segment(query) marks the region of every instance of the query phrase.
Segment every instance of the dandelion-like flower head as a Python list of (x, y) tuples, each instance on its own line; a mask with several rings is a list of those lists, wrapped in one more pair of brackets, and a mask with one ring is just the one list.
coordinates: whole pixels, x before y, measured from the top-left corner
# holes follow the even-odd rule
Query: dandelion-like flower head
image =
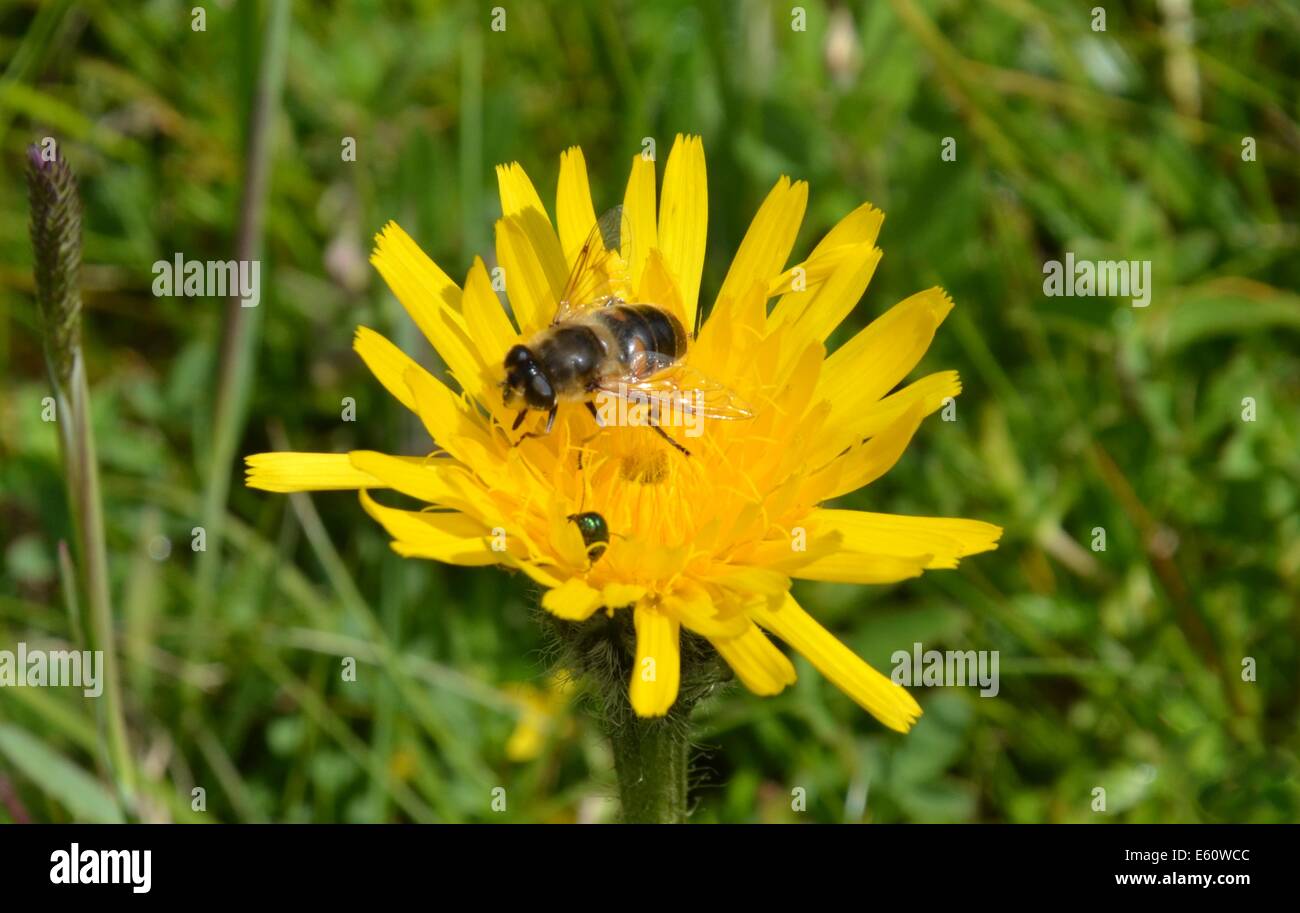
[[(519, 164), (497, 168), (503, 217), (496, 223), (496, 253), (510, 308), (503, 307), (485, 263), (476, 259), (460, 288), (393, 222), (379, 234), (372, 261), (446, 365), (454, 384), (444, 383), (372, 329), (359, 327), (354, 346), (384, 388), (421, 419), (437, 447), (432, 453), (398, 456), (363, 450), (345, 454), (265, 453), (249, 457), (248, 485), (272, 491), (356, 489), (365, 510), (386, 529), (398, 554), (462, 565), (501, 565), (522, 571), (544, 588), (542, 607), (565, 622), (582, 622), (596, 613), (631, 612), (637, 640), (628, 698), (639, 716), (663, 716), (679, 697), (682, 629), (705, 638), (752, 692), (774, 695), (795, 681), (795, 668), (768, 635), (783, 640), (886, 726), (905, 732), (922, 712), (909, 693), (857, 657), (806, 612), (789, 593), (793, 578), (850, 583), (888, 583), (955, 566), (961, 557), (994, 548), (1002, 530), (985, 522), (831, 509), (820, 505), (874, 482), (897, 462), (924, 417), (961, 391), (956, 371), (934, 373), (897, 388), (922, 356), (953, 303), (940, 288), (925, 290), (898, 304), (828, 355), (825, 341), (859, 301), (882, 254), (875, 244), (883, 215), (867, 203), (847, 215), (796, 265), (787, 267), (807, 202), (808, 185), (782, 177), (761, 205), (685, 358), (691, 369), (724, 385), (746, 403), (753, 418), (737, 421), (704, 420), (693, 439), (668, 428), (689, 455), (646, 426), (601, 426), (580, 402), (561, 406), (550, 434), (541, 434), (543, 413), (521, 428), (539, 433), (521, 439), (501, 396), (504, 353), (549, 325), (596, 217), (582, 153), (575, 147), (561, 157), (554, 222)], [(699, 137), (678, 137), (668, 159), (657, 206), (655, 161), (636, 156), (621, 206), (635, 246), (625, 249), (629, 301), (648, 302), (680, 314), (685, 327), (694, 327), (705, 255), (707, 200), (705, 157)], [(609, 542), (595, 558), (572, 516), (598, 512), (609, 529)]]

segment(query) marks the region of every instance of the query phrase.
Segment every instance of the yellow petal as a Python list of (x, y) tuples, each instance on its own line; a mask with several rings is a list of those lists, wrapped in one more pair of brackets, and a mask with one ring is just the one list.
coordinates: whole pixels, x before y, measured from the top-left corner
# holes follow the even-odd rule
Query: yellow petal
[(504, 271), (506, 293), (521, 333), (526, 337), (548, 325), (554, 317), (563, 288), (563, 277), (556, 286), (529, 240), (527, 231), (517, 219), (504, 218), (496, 223), (496, 249), (498, 262)]
[(846, 316), (856, 307), (867, 287), (883, 255), (880, 249), (861, 245), (848, 250), (839, 264), (822, 284), (806, 299), (804, 309), (787, 325), (786, 333), (795, 328), (807, 338), (824, 341)]
[(370, 488), (389, 487), (411, 497), (433, 504), (461, 507), (457, 502), (460, 490), (451, 483), (450, 474), (456, 471), (454, 460), (417, 457), (399, 457), (373, 451), (354, 451), (346, 455), (356, 473), (377, 480), (376, 484), (353, 486)]
[(756, 279), (766, 286), (771, 278), (781, 273), (792, 249), (805, 212), (808, 195), (808, 184), (803, 181), (791, 182), (788, 177), (782, 176), (760, 207), (739, 247), (718, 294), (719, 301), (725, 297), (740, 297)]
[[(766, 301), (763, 281), (757, 279), (739, 296), (720, 297), (700, 330), (697, 342), (690, 354), (692, 364), (716, 378), (730, 378), (734, 381), (742, 380), (746, 374), (757, 375), (752, 378), (760, 383), (769, 383), (777, 379), (770, 375), (763, 375), (754, 352), (766, 334)], [(801, 351), (792, 343), (785, 347), (788, 352)], [(820, 369), (821, 359), (819, 355), (816, 363)]]
[(725, 639), (737, 637), (743, 632), (749, 620), (736, 609), (726, 612), (721, 612), (704, 587), (688, 582), (678, 584), (671, 594), (663, 599), (664, 611), (679, 620), (687, 629), (711, 639)]
[(562, 585), (562, 581), (548, 570), (530, 561), (508, 560), (509, 565), (526, 574), (530, 579), (546, 590), (557, 588)]
[(563, 584), (546, 592), (542, 599), (543, 608), (560, 618), (572, 621), (581, 621), (588, 618), (603, 605), (601, 592), (593, 588), (577, 577), (567, 579)]
[(926, 553), (904, 556), (896, 556), (848, 551), (842, 551), (790, 568), (790, 575), (800, 579), (877, 585), (891, 583), (920, 576), (933, 560), (932, 556)]
[(604, 586), (601, 592), (602, 604), (611, 608), (621, 608), (635, 605), (647, 592), (645, 587), (640, 585), (616, 582)]
[(395, 222), (390, 221), (376, 236), (371, 261), (386, 279), (390, 271), (397, 280), (388, 282), (418, 326), (422, 328), (431, 323), (434, 311), (443, 307), (459, 310), (460, 292), (454, 282), (428, 257), (414, 240)]
[[(789, 322), (805, 311), (820, 287), (852, 256), (861, 256), (863, 251), (870, 251), (875, 244), (884, 217), (882, 212), (869, 204), (863, 204), (839, 222), (814, 248), (808, 258), (772, 281), (768, 293), (784, 295), (771, 313), (771, 327)], [(803, 291), (792, 289), (796, 276), (801, 280)]]
[(275, 492), (321, 491), (387, 487), (383, 482), (352, 465), (349, 454), (294, 452), (269, 452), (245, 456), (247, 467), (245, 484), (251, 488)]
[(637, 641), (635, 663), (632, 671), (629, 698), (634, 711), (641, 717), (665, 716), (676, 700), (680, 682), (679, 623), (656, 609), (639, 604), (634, 611), (634, 623)]
[(832, 556), (841, 550), (843, 537), (835, 531), (824, 533), (807, 529), (806, 520), (801, 520), (799, 528), (803, 529), (803, 535), (797, 540), (793, 529), (756, 544), (745, 550), (734, 559), (746, 563), (767, 566), (781, 570), (789, 574), (796, 574), (798, 569), (815, 561)]
[(559, 239), (534, 187), (521, 166), (517, 162), (498, 166), (496, 170), (503, 215), (505, 219), (515, 221), (523, 231), (549, 281), (557, 301), (567, 275), (567, 266)]
[(406, 370), (423, 370), (420, 366), (384, 336), (365, 326), (358, 326), (353, 347), (382, 386), (409, 410), (415, 411), (414, 398), (404, 380)]
[(658, 226), (659, 246), (672, 273), (676, 279), (688, 320), (687, 328), (694, 326), (706, 247), (708, 206), (706, 168), (702, 141), (699, 137), (678, 135), (669, 156), (665, 172)]
[[(493, 378), (491, 373), (502, 365), (506, 352), (520, 339), (492, 285), (486, 267), (481, 258), (476, 257), (467, 277), (463, 300), (463, 309), (467, 331), (477, 345), (483, 364), (485, 387), (491, 386)], [(499, 401), (490, 405), (501, 405)]]
[(462, 540), (444, 539), (428, 539), (417, 542), (402, 540), (392, 540), (389, 545), (395, 553), (405, 558), (416, 558), (463, 566), (483, 566), (504, 563), (504, 555), (476, 548)]
[(749, 690), (758, 695), (767, 696), (778, 694), (788, 685), (796, 681), (796, 673), (791, 661), (750, 621), (746, 620), (744, 632), (739, 636), (727, 639), (711, 639), (711, 643)]
[(885, 214), (869, 203), (863, 203), (835, 225), (814, 248), (809, 259), (815, 259), (847, 246), (863, 245), (870, 247), (875, 245)]
[(811, 512), (805, 521), (811, 533), (821, 534), (832, 531), (841, 533), (844, 552), (858, 552), (873, 556), (891, 556), (907, 558), (928, 553), (931, 557), (926, 569), (955, 568), (962, 557), (996, 548), (1002, 529), (990, 523), (963, 518), (919, 517), (846, 510), (817, 509)]
[(839, 425), (848, 428), (851, 440), (872, 437), (896, 421), (918, 402), (924, 415), (929, 415), (944, 405), (946, 400), (959, 396), (963, 388), (957, 371), (943, 371), (928, 375), (889, 395), (867, 406), (855, 415), (842, 405), (843, 400), (836, 401), (827, 422), (828, 427)]
[(762, 597), (777, 604), (791, 585), (787, 575), (773, 568), (765, 567), (750, 567), (735, 565), (720, 565), (710, 577), (708, 581), (738, 593)]
[(772, 313), (773, 326), (785, 322), (803, 311), (813, 295), (855, 251), (868, 246), (852, 245), (841, 245), (795, 265), (769, 280), (767, 297), (782, 296)]
[[(400, 493), (460, 514), (426, 512), (426, 522), (456, 536), (478, 535), (485, 529), (491, 534), (510, 528), (506, 542), (514, 551), (500, 552), (497, 560), (520, 566), (514, 559), (529, 560), (538, 552), (536, 545), (524, 530), (505, 521), (499, 507), (478, 481), (454, 461), (449, 459), (396, 457), (372, 451), (353, 451), (350, 456), (355, 466), (369, 473), (385, 485)], [(547, 587), (557, 585), (551, 577), (529, 574)], [(478, 527), (470, 528), (469, 523), (477, 523)]]
[(688, 332), (692, 327), (687, 316), (678, 288), (665, 262), (661, 251), (654, 248), (644, 260), (644, 268), (637, 286), (641, 300), (652, 302), (676, 316)]
[(916, 294), (891, 308), (833, 353), (827, 360), (819, 393), (846, 410), (860, 410), (879, 399), (896, 385), (914, 368), (930, 345), (936, 329), (952, 308), (952, 299), (941, 289), (936, 287)]
[(853, 446), (807, 479), (805, 486), (810, 501), (817, 503), (850, 492), (869, 484), (885, 474), (902, 455), (925, 415), (923, 404), (918, 402), (913, 404), (904, 415), (869, 440)]
[[(638, 153), (634, 158), (623, 201), (625, 219), (633, 240), (632, 258), (628, 264), (630, 278), (635, 289), (640, 289), (642, 276), (650, 251), (658, 248), (659, 244), (656, 217), (656, 168), (654, 159)], [(642, 291), (639, 296), (644, 300), (655, 300)]]
[(488, 431), (477, 412), (442, 383), (424, 371), (410, 369), (403, 375), (416, 405), (415, 411), (436, 445), (489, 480), (498, 478), (502, 467), (496, 454)]
[(481, 359), (469, 335), (460, 311), (461, 291), (396, 223), (390, 222), (376, 238), (376, 245), (371, 261), (422, 332), (433, 346), (465, 391), (477, 397), (482, 395), (482, 388), (476, 385)]
[(589, 185), (586, 163), (581, 148), (574, 146), (562, 153), (556, 199), (556, 216), (561, 244), (567, 266), (572, 266), (587, 236), (595, 224), (596, 218)]
[(902, 688), (864, 662), (806, 613), (792, 597), (788, 596), (780, 609), (770, 610), (760, 606), (751, 610), (751, 615), (765, 628), (775, 634), (804, 656), (824, 675), (858, 704), (890, 728), (902, 732), (907, 732), (922, 712), (915, 700)]
[[(470, 566), (482, 566), (500, 563), (504, 555), (491, 549), (486, 529), (464, 515), (442, 516), (432, 513), (401, 510), (384, 506), (374, 501), (366, 491), (362, 490), (359, 495), (362, 506), (371, 517), (381, 524), (394, 540), (393, 549), (404, 556), (430, 558), (447, 563)], [(476, 535), (464, 535), (476, 529), (481, 531)]]

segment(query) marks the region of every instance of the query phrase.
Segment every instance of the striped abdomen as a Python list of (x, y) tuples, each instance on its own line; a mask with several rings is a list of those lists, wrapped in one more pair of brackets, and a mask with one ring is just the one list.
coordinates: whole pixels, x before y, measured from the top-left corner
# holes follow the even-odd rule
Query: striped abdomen
[(648, 304), (620, 304), (591, 311), (586, 315), (592, 326), (603, 335), (610, 354), (626, 374), (639, 378), (648, 377), (667, 365), (684, 357), (687, 349), (688, 337), (680, 321), (670, 313)]

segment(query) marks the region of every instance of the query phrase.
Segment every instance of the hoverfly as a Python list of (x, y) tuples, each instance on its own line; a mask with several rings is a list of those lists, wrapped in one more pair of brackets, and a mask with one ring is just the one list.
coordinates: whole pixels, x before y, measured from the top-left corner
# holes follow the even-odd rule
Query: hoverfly
[[(579, 253), (551, 323), (523, 344), (514, 345), (504, 358), (503, 400), (507, 409), (520, 408), (512, 430), (517, 430), (532, 409), (549, 413), (543, 436), (552, 429), (561, 402), (583, 402), (599, 424), (603, 423), (592, 400), (601, 395), (615, 396), (663, 415), (663, 411), (720, 419), (747, 419), (754, 415), (735, 394), (682, 363), (691, 339), (678, 316), (656, 303), (625, 301), (631, 287), (627, 274), (632, 239), (620, 205), (597, 220)], [(688, 457), (689, 451), (666, 434), (652, 419), (649, 427)], [(530, 431), (523, 437), (540, 436)]]

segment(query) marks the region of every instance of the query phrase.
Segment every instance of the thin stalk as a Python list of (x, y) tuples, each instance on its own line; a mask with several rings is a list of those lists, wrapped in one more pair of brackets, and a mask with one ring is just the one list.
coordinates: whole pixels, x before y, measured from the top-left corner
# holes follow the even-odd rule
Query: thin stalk
[[(246, 417), (248, 395), (260, 328), (260, 307), (248, 308), (234, 295), (228, 301), (213, 427), (202, 514), (207, 548), (198, 554), (194, 607), (189, 641), (191, 652), (203, 643), (219, 572), (225, 510), (229, 492), (232, 467)], [(273, 0), (260, 57), (254, 100), (250, 110), (243, 190), (235, 248), (237, 260), (247, 263), (260, 258), (263, 246), (265, 203), (269, 188), (272, 125), (281, 99), (290, 19), (289, 0)], [(258, 271), (265, 284), (266, 271)]]
[(33, 245), (36, 298), (41, 317), (46, 362), (54, 394), (55, 417), (75, 537), (78, 581), (85, 600), (89, 646), (103, 655), (103, 729), (106, 735), (106, 752), (118, 790), (129, 809), (134, 807), (135, 773), (128, 739), (114, 636), (109, 574), (95, 442), (81, 340), (82, 304), (80, 294), (81, 236), (81, 205), (76, 179), (57, 147), (52, 157), (43, 146), (29, 148), (30, 231)]
[(71, 422), (60, 421), (61, 436), (71, 501), (76, 516), (83, 572), (83, 588), (86, 593), (92, 644), (103, 653), (105, 719), (110, 760), (121, 791), (128, 798), (134, 798), (135, 780), (125, 720), (113, 618), (95, 439), (91, 425), (89, 394), (81, 353), (78, 347), (69, 400)]
[(58, 542), (58, 561), (61, 587), (71, 630), (71, 641), (79, 646), (85, 644), (81, 607), (79, 601), (76, 567), (67, 544), (63, 539)]

